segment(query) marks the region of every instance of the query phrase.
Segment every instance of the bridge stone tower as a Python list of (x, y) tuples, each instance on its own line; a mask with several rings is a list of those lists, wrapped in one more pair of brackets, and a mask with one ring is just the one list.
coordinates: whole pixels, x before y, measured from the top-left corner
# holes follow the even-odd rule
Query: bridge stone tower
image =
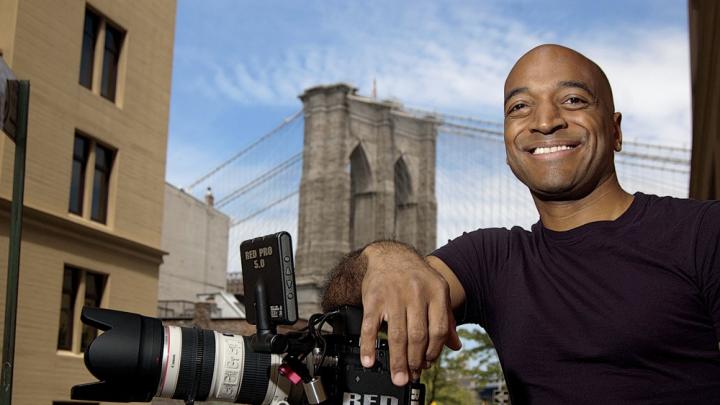
[(306, 317), (320, 310), (321, 289), (329, 272), (338, 262), (343, 255), (372, 241), (380, 239), (397, 239), (411, 244), (423, 253), (430, 253), (436, 246), (435, 156), (438, 121), (434, 116), (418, 117), (405, 112), (398, 103), (377, 100), (357, 95), (355, 89), (345, 83), (309, 88), (300, 97), (303, 102), (305, 123), (302, 179), (300, 189), (298, 249), (296, 254), (298, 299), (300, 315)]

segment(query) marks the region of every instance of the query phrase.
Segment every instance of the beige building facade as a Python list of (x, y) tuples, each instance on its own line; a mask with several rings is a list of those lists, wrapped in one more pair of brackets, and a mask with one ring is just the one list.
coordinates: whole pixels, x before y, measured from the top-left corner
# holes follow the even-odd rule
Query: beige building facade
[[(18, 78), (31, 81), (23, 235), (21, 250), (13, 395), (13, 404), (70, 404), (70, 386), (94, 380), (83, 365), (82, 350), (96, 333), (79, 322), (82, 305), (95, 305), (156, 316), (159, 272), (164, 253), (161, 247), (165, 168), (176, 2), (172, 0), (138, 2), (127, 0), (0, 0), (0, 46), (3, 58)], [(0, 306), (4, 312), (10, 201), (12, 193), (14, 145), (6, 136), (0, 135)]]
[(195, 303), (199, 294), (215, 293), (225, 291), (228, 249), (229, 217), (212, 206), (212, 198), (206, 197), (206, 201), (202, 201), (170, 184), (165, 184), (164, 219), (161, 248), (168, 253), (160, 267), (158, 296), (159, 302), (159, 316), (164, 317), (172, 316), (169, 312), (174, 310), (178, 301)]

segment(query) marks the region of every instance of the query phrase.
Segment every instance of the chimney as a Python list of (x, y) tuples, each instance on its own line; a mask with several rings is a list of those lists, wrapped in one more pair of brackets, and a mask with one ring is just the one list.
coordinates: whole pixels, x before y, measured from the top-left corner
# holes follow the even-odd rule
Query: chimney
[(214, 205), (214, 197), (212, 193), (211, 187), (208, 187), (205, 196), (205, 202), (208, 206), (213, 207)]

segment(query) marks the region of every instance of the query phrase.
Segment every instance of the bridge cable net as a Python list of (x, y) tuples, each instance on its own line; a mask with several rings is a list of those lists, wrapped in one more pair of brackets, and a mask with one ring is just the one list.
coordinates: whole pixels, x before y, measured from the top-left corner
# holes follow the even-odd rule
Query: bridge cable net
[[(437, 242), (439, 246), (467, 231), (480, 228), (520, 226), (528, 230), (539, 218), (529, 191), (513, 175), (506, 163), (502, 124), (454, 115), (436, 114), (441, 120), (438, 132), (436, 163), (436, 195), (438, 206), (438, 222)], [(666, 195), (684, 198), (688, 196), (690, 157), (690, 149), (683, 146), (655, 144), (651, 141), (628, 140), (623, 143), (623, 150), (615, 155), (616, 169), (620, 183), (630, 194), (639, 191), (649, 194)]]
[(303, 130), (304, 124), (302, 109), (283, 120), (281, 124), (267, 133), (260, 136), (206, 174), (200, 177), (187, 188), (198, 198), (202, 199), (208, 187), (212, 190), (215, 207), (230, 217), (230, 224), (228, 246), (228, 272), (241, 272), (239, 244), (246, 239), (284, 230), (290, 232), (295, 241), (297, 236), (298, 196), (302, 166)]
[[(441, 245), (464, 232), (480, 228), (521, 226), (527, 230), (539, 219), (528, 190), (513, 175), (506, 163), (502, 124), (475, 118), (411, 109), (414, 114), (432, 114), (440, 119), (436, 156), (436, 197), (438, 205), (438, 220), (437, 245)], [(228, 260), (230, 272), (240, 271), (238, 246), (241, 241), (252, 237), (287, 229), (296, 239), (297, 229), (299, 184), (302, 170), (303, 120), (300, 111), (285, 119), (279, 126), (255, 140), (192, 184), (194, 192), (200, 199), (208, 186), (212, 188), (216, 207), (231, 217)], [(681, 146), (661, 145), (646, 141), (625, 141), (622, 152), (616, 154), (616, 165), (621, 185), (630, 192), (641, 191), (652, 194), (686, 197), (688, 192), (690, 149)]]

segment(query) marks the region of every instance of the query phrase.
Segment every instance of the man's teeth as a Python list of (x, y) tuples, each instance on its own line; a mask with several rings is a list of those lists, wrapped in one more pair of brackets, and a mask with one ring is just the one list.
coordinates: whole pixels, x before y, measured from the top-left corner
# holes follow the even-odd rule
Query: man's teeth
[(559, 146), (545, 147), (540, 147), (536, 148), (533, 152), (534, 155), (538, 155), (543, 154), (552, 153), (560, 151), (573, 149), (573, 147), (565, 145), (564, 145)]

